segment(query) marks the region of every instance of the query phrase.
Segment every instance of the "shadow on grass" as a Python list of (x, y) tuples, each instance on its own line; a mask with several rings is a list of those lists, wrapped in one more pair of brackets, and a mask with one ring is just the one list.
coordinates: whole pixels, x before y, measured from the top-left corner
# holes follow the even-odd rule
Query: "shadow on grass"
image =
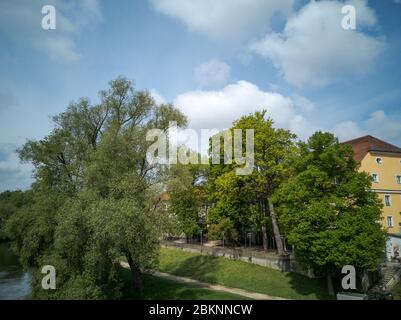
[(316, 278), (312, 279), (302, 275), (296, 273), (290, 272), (286, 276), (289, 280), (290, 285), (296, 293), (300, 295), (305, 296), (315, 295), (316, 298), (320, 300), (332, 300), (335, 298), (328, 294), (326, 283), (325, 279), (320, 278)]
[(214, 256), (196, 255), (179, 262), (177, 261), (167, 262), (163, 269), (167, 271), (176, 275), (190, 278), (200, 280), (200, 281), (215, 284), (217, 283), (217, 279), (214, 273), (219, 270), (219, 258)]
[(143, 286), (144, 288), (142, 294), (139, 294), (133, 290), (131, 284), (130, 286), (131, 276), (129, 270), (121, 268), (121, 276), (124, 282), (123, 295), (123, 299), (128, 300), (128, 299), (145, 300), (209, 300), (213, 299), (224, 300), (233, 300), (246, 299), (246, 298), (222, 292), (216, 292), (209, 290), (195, 287), (174, 282), (169, 280), (163, 279), (147, 274), (143, 274)]
[(305, 276), (294, 273), (285, 273), (258, 265), (236, 260), (230, 260), (225, 258), (208, 255), (202, 255), (171, 249), (163, 249), (161, 255), (159, 270), (165, 272), (214, 284), (221, 284), (229, 287), (238, 288), (269, 295), (292, 299), (332, 299), (327, 292), (326, 284), (324, 279), (311, 279)]

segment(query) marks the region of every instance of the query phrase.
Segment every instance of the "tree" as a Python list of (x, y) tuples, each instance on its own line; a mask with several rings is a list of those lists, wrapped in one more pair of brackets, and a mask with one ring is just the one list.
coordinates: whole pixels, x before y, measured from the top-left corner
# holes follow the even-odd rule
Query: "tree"
[(279, 220), (290, 243), (294, 245), (297, 261), (318, 271), (326, 273), (328, 281), (329, 291), (333, 292), (331, 280), (333, 275), (345, 265), (352, 265), (361, 270), (375, 270), (381, 259), (385, 242), (385, 233), (380, 226), (381, 205), (376, 194), (369, 191), (371, 184), (371, 179), (366, 173), (358, 172), (358, 164), (354, 161), (352, 147), (345, 145), (339, 144), (338, 140), (330, 133), (315, 132), (306, 143), (299, 143), (299, 150), (297, 156), (293, 160), (294, 176), (285, 181), (277, 191), (274, 198), (278, 206)]
[[(212, 188), (216, 202), (216, 207), (212, 210), (215, 216), (235, 217), (234, 222), (238, 228), (238, 224), (254, 224), (261, 228), (262, 232), (264, 250), (267, 250), (267, 224), (269, 216), (279, 255), (284, 254), (284, 247), (277, 220), (275, 206), (272, 200), (273, 194), (280, 185), (290, 174), (287, 162), (293, 151), (295, 135), (286, 130), (273, 128), (273, 120), (266, 118), (266, 111), (242, 117), (234, 123), (231, 132), (235, 129), (254, 129), (254, 167), (251, 175), (237, 176), (234, 170), (239, 164), (227, 165), (217, 165), (211, 170)], [(245, 145), (245, 139), (242, 144)]]
[(236, 243), (238, 239), (238, 233), (231, 221), (227, 218), (222, 218), (219, 222), (211, 225), (209, 229), (208, 236), (209, 239), (214, 240), (223, 240), (223, 246), (225, 241)]
[(169, 181), (167, 186), (171, 199), (171, 203), (169, 210), (178, 220), (178, 229), (186, 235), (187, 240), (195, 235), (199, 235), (201, 231), (205, 228), (205, 223), (200, 215), (200, 210), (203, 205), (207, 205), (207, 201), (205, 185), (208, 167), (207, 165), (197, 164), (189, 164), (185, 165), (181, 164), (176, 164), (171, 166), (169, 174)]
[(157, 260), (158, 240), (162, 232), (162, 218), (153, 203), (159, 184), (165, 182), (160, 164), (147, 161), (146, 153), (153, 141), (146, 141), (146, 134), (149, 129), (167, 130), (170, 121), (175, 121), (178, 126), (186, 126), (186, 117), (170, 104), (157, 105), (147, 91), (136, 91), (131, 81), (121, 77), (110, 82), (110, 88), (100, 92), (101, 102), (92, 106), (87, 98), (83, 98), (70, 104), (66, 111), (54, 117), (55, 130), (41, 141), (28, 141), (19, 151), (21, 159), (34, 163), (36, 180), (32, 188), (32, 201), (12, 215), (6, 222), (7, 235), (13, 240), (13, 247), (19, 252), (24, 265), (37, 268), (45, 264), (55, 265), (57, 271), (58, 291), (44, 293), (40, 288), (39, 268), (34, 274), (34, 296), (41, 298), (69, 298), (69, 294), (75, 298), (121, 298), (121, 280), (118, 273), (121, 256), (125, 257), (131, 269), (132, 285), (138, 290), (142, 289), (141, 275), (144, 270), (152, 267)]
[(0, 194), (0, 240), (7, 238), (6, 233), (4, 229), (6, 222), (10, 217), (16, 213), (18, 209), (26, 205), (29, 201), (29, 192), (23, 192), (18, 190), (16, 191), (6, 191)]

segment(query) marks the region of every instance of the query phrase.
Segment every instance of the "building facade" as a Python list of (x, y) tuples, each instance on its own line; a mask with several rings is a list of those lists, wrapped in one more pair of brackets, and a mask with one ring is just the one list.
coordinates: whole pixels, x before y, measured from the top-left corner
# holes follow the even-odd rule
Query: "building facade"
[(352, 146), (355, 160), (360, 163), (360, 170), (369, 173), (372, 178), (372, 185), (371, 190), (377, 193), (383, 203), (382, 216), (382, 223), (390, 236), (387, 245), (387, 254), (388, 258), (399, 258), (401, 229), (401, 148), (371, 136), (366, 136), (343, 142)]

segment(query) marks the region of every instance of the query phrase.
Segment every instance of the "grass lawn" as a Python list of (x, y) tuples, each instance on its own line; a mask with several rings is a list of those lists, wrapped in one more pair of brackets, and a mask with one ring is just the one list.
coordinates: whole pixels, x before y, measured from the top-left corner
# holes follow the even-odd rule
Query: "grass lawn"
[[(177, 283), (169, 280), (159, 278), (145, 273), (143, 279), (144, 289), (143, 294), (140, 296), (135, 292), (128, 285), (124, 291), (124, 299), (136, 299), (153, 300), (157, 299), (162, 300), (211, 300), (215, 299), (222, 300), (244, 300), (248, 298), (227, 293), (210, 290)], [(127, 284), (131, 281), (130, 272), (126, 269), (121, 270), (124, 279)]]
[(181, 250), (161, 248), (160, 257), (159, 270), (165, 272), (198, 280), (205, 282), (239, 288), (247, 290), (290, 299), (330, 299), (327, 293), (325, 280), (319, 279), (310, 279), (304, 276), (293, 273), (285, 273), (268, 268), (240, 261), (185, 252)]

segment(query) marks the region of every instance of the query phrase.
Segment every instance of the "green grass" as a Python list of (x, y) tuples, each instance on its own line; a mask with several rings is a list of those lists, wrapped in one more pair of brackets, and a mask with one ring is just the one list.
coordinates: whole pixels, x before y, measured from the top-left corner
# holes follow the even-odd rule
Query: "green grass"
[(130, 285), (131, 277), (130, 272), (126, 269), (121, 268), (122, 276), (126, 285), (124, 289), (124, 299), (162, 300), (244, 300), (248, 298), (232, 294), (210, 290), (202, 288), (198, 288), (190, 285), (186, 285), (163, 279), (148, 274), (144, 274), (143, 279), (144, 290), (143, 290), (142, 295), (139, 295), (131, 289)]
[(304, 276), (293, 273), (285, 273), (268, 268), (240, 261), (185, 252), (181, 250), (161, 248), (160, 257), (159, 270), (165, 272), (194, 279), (205, 282), (224, 285), (230, 287), (239, 288), (247, 290), (290, 299), (330, 299), (327, 293), (325, 282), (321, 279), (310, 279)]

